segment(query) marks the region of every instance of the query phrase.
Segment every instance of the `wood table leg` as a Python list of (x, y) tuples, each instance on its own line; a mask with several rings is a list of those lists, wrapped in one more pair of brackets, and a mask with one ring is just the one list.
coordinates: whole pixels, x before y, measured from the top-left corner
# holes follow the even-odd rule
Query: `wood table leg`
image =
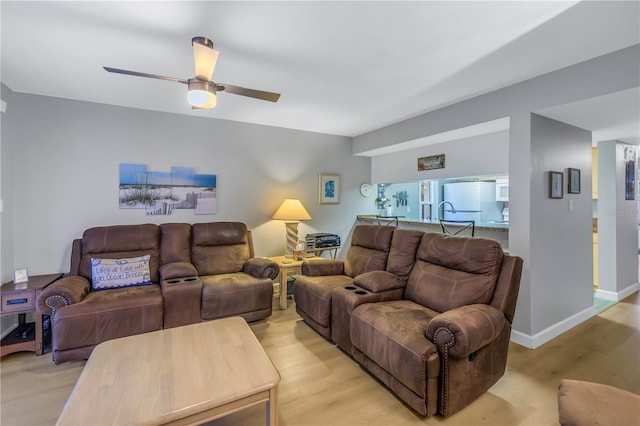
[(280, 273), (280, 309), (282, 310), (286, 310), (287, 308), (287, 272), (281, 268)]
[(269, 399), (267, 402), (267, 417), (266, 422), (267, 426), (277, 426), (278, 422), (277, 411), (277, 386), (269, 390)]
[(42, 315), (37, 310), (34, 314), (35, 318), (35, 352), (37, 356), (41, 356), (43, 353), (43, 326)]

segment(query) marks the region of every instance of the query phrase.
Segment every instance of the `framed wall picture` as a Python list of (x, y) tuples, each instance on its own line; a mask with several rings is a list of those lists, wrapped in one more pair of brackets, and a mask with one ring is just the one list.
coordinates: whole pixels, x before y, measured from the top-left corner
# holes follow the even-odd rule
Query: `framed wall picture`
[(625, 174), (625, 200), (635, 200), (635, 193), (636, 153), (635, 147), (629, 146), (624, 148)]
[(563, 176), (564, 176), (562, 172), (550, 171), (549, 174), (549, 198), (555, 199), (559, 199), (563, 198)]
[(339, 204), (340, 184), (340, 176), (337, 174), (325, 174), (323, 173), (319, 175), (319, 204)]
[(15, 270), (14, 271), (14, 284), (28, 283), (28, 273), (27, 269), (17, 269)]
[(568, 170), (568, 194), (579, 194), (581, 190), (581, 174), (580, 169), (570, 168)]

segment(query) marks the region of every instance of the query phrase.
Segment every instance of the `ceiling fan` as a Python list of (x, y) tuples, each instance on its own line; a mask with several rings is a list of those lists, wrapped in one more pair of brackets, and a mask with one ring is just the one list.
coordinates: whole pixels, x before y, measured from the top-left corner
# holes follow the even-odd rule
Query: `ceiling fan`
[(145, 73), (108, 67), (102, 67), (109, 72), (172, 81), (186, 84), (188, 88), (188, 100), (194, 109), (212, 108), (216, 106), (216, 93), (223, 91), (230, 93), (273, 102), (277, 102), (281, 94), (276, 93), (245, 88), (228, 84), (216, 83), (211, 80), (218, 56), (219, 52), (213, 49), (213, 42), (207, 38), (203, 37), (192, 37), (192, 44), (194, 51), (195, 73), (195, 77), (187, 79), (178, 78)]

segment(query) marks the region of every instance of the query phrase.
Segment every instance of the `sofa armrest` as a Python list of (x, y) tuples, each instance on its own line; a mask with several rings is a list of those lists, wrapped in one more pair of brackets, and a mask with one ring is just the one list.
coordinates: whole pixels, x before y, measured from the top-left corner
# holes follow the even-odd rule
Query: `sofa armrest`
[(301, 270), (302, 275), (311, 276), (321, 276), (344, 275), (344, 260), (340, 259), (316, 259), (312, 260), (305, 260), (302, 265)]
[(279, 272), (279, 267), (277, 263), (271, 260), (264, 258), (249, 258), (245, 263), (242, 271), (257, 278), (268, 278), (274, 280), (278, 276)]
[(194, 265), (188, 262), (172, 262), (167, 264), (160, 266), (159, 270), (160, 276), (161, 281), (179, 278), (198, 276), (198, 273)]
[(44, 288), (41, 292), (38, 298), (36, 307), (39, 313), (45, 315), (52, 315), (61, 307), (81, 302), (90, 291), (90, 283), (86, 278), (79, 276), (67, 276), (56, 281)]
[(480, 304), (475, 304), (464, 306), (447, 311), (434, 317), (429, 324), (426, 333), (426, 337), (435, 344), (441, 353), (448, 353), (451, 357), (460, 358), (467, 356), (485, 346), (498, 337), (507, 322), (503, 312), (488, 305)]
[(354, 284), (367, 290), (373, 293), (377, 293), (402, 288), (406, 285), (406, 280), (386, 271), (369, 271), (371, 272), (366, 272), (359, 275), (354, 278)]

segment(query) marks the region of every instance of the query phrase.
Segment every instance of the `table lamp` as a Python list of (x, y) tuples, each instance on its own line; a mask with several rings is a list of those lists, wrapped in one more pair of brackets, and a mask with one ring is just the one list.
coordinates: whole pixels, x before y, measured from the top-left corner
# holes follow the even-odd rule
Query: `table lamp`
[(273, 216), (272, 219), (285, 221), (287, 242), (285, 257), (292, 257), (293, 253), (298, 241), (298, 222), (304, 220), (310, 220), (311, 217), (300, 201), (297, 199), (285, 199), (285, 200)]

